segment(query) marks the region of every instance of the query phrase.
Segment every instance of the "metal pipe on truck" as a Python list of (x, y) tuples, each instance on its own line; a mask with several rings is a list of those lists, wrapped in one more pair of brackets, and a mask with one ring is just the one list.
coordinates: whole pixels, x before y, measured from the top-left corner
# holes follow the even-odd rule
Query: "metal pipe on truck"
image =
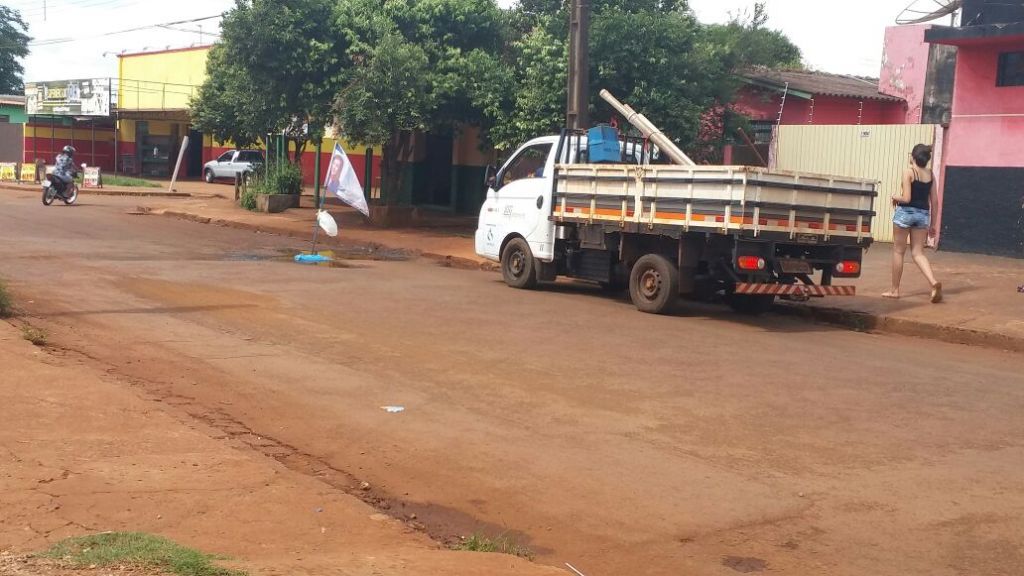
[(675, 163), (680, 165), (695, 166), (696, 164), (653, 124), (644, 116), (618, 100), (606, 89), (602, 89), (599, 94), (605, 101), (626, 118), (628, 122), (639, 130), (645, 137), (649, 139)]

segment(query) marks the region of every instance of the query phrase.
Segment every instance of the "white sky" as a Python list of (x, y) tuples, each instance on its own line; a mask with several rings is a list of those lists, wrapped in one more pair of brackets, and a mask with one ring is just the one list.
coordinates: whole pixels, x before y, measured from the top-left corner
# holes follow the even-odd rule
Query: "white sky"
[[(199, 26), (204, 27), (203, 43), (209, 43), (218, 29), (216, 20), (174, 26), (185, 31), (154, 28), (129, 33), (99, 36), (110, 32), (219, 14), (233, 5), (231, 0), (8, 0), (0, 0), (2, 4), (21, 10), (36, 41), (72, 37), (75, 41), (57, 44), (33, 46), (31, 55), (25, 60), (25, 81), (117, 76), (115, 53), (189, 46), (200, 42)], [(814, 69), (838, 73), (878, 76), (884, 29), (891, 24), (910, 0), (767, 0), (771, 27), (781, 29), (802, 49), (806, 63)], [(725, 22), (730, 13), (752, 8), (754, 0), (688, 0), (700, 20), (707, 22)], [(47, 20), (43, 19), (43, 4), (47, 7)], [(504, 6), (512, 0), (498, 0)]]

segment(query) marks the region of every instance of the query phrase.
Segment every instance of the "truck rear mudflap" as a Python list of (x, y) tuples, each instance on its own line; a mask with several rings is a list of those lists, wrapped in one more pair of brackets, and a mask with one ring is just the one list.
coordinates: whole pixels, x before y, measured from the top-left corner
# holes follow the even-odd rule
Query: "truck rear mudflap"
[(856, 286), (849, 286), (793, 284), (745, 283), (736, 283), (733, 294), (744, 295), (787, 296), (802, 299), (813, 297), (838, 296), (856, 296)]

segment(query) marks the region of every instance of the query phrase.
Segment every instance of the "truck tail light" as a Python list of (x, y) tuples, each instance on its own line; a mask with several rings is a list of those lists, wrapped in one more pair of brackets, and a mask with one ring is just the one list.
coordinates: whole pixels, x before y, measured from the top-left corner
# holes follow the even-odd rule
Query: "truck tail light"
[(766, 266), (766, 262), (764, 258), (755, 256), (739, 256), (737, 262), (739, 269), (749, 271), (759, 271), (764, 270)]
[(861, 262), (849, 260), (847, 261), (842, 261), (836, 264), (835, 269), (836, 274), (841, 275), (856, 275), (860, 274), (861, 268)]

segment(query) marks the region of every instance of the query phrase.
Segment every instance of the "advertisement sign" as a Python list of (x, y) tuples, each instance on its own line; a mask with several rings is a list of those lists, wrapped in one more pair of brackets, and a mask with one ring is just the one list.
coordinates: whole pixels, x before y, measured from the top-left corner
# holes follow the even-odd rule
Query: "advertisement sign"
[(12, 182), (17, 180), (16, 165), (15, 163), (0, 163), (0, 181), (8, 181)]
[(101, 79), (88, 79), (27, 83), (25, 87), (26, 111), (27, 115), (99, 116), (111, 116), (111, 81), (107, 78)]
[(36, 167), (34, 163), (23, 163), (21, 166), (19, 181), (24, 182), (34, 182), (36, 178)]
[(98, 188), (102, 187), (101, 172), (99, 167), (94, 166), (92, 167), (85, 167), (83, 173), (83, 186), (86, 188)]

